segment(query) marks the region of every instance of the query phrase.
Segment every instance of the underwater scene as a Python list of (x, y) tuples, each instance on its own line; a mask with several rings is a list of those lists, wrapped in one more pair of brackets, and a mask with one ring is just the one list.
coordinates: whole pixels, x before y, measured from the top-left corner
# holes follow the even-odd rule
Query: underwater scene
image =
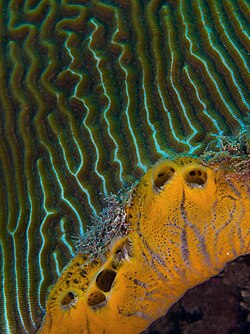
[(0, 317), (0, 334), (140, 334), (250, 334), (250, 22), (250, 0), (0, 0)]

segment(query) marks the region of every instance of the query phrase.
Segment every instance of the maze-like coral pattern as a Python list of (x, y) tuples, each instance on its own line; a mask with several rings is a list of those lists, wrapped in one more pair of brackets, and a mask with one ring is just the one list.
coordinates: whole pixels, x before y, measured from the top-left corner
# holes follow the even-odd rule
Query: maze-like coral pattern
[(248, 0), (194, 0), (144, 1), (136, 0), (108, 1), (0, 0), (0, 231), (0, 279), (1, 283), (0, 304), (0, 333), (35, 333), (43, 317), (48, 286), (56, 280), (62, 269), (74, 255), (72, 236), (82, 234), (90, 220), (102, 207), (102, 196), (118, 190), (124, 182), (131, 183), (144, 172), (152, 162), (163, 156), (167, 157), (177, 153), (200, 155), (209, 142), (221, 135), (229, 135), (244, 126), (244, 119), (249, 109), (249, 54), (250, 50), (249, 33), (250, 6)]

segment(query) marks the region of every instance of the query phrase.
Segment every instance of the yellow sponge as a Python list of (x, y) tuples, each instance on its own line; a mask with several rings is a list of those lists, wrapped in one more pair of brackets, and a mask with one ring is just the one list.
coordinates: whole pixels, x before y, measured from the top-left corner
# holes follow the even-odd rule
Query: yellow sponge
[(85, 255), (79, 253), (65, 269), (47, 299), (46, 315), (39, 334), (72, 333), (76, 334), (89, 333), (98, 334), (139, 333), (145, 329), (155, 320), (166, 313), (169, 308), (190, 288), (206, 280), (220, 272), (226, 263), (241, 255), (250, 253), (250, 184), (249, 161), (244, 161), (244, 168), (239, 171), (226, 161), (209, 165), (186, 156), (172, 161), (161, 160), (143, 176), (139, 184), (134, 189), (132, 199), (126, 208), (126, 218), (129, 228), (126, 236), (115, 237), (106, 253), (106, 261), (95, 261), (87, 265)]

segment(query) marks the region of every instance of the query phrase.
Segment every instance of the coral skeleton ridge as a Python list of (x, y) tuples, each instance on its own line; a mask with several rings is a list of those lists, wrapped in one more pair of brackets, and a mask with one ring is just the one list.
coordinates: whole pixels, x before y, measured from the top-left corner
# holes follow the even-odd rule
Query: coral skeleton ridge
[(48, 297), (45, 317), (39, 334), (72, 333), (78, 334), (85, 333), (118, 333), (139, 333), (146, 329), (152, 322), (166, 313), (171, 306), (189, 289), (201, 283), (220, 272), (226, 263), (241, 255), (250, 253), (250, 184), (250, 172), (249, 159), (241, 160), (245, 167), (239, 171), (237, 159), (230, 158), (210, 164), (188, 157), (181, 157), (173, 161), (162, 160), (155, 164), (142, 178), (139, 184), (134, 187), (132, 199), (126, 209), (126, 220), (129, 227), (126, 235), (116, 236), (106, 249), (105, 260), (97, 259), (87, 263), (87, 254), (78, 253), (64, 270)]

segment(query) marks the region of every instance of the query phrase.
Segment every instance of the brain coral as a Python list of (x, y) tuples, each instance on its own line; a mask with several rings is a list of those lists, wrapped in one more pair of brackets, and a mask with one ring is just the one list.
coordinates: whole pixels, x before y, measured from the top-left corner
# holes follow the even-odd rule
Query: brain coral
[(139, 178), (159, 157), (172, 158), (175, 154), (200, 155), (208, 145), (212, 150), (219, 145), (224, 146), (224, 138), (244, 129), (249, 108), (249, 2), (245, 0), (172, 0), (162, 1), (120, 0), (70, 0), (57, 1), (49, 0), (0, 0), (0, 227), (0, 333), (35, 333), (40, 326), (45, 313), (45, 305), (49, 286), (57, 280), (65, 266), (76, 253), (73, 237), (77, 236), (84, 237), (87, 226), (93, 221), (104, 204), (103, 198)]

